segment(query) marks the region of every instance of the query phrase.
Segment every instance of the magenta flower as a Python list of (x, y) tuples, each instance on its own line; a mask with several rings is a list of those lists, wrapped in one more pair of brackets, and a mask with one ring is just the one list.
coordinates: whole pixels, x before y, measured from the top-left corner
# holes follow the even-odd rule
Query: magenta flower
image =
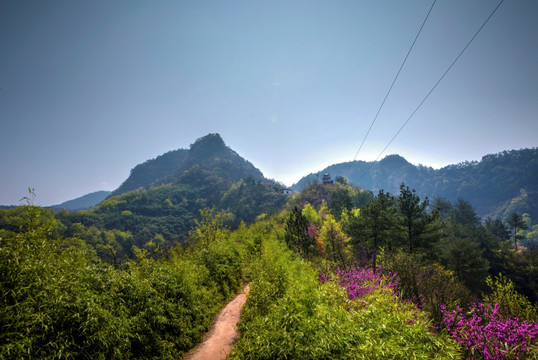
[(537, 343), (538, 329), (538, 322), (528, 323), (520, 320), (516, 317), (504, 317), (499, 314), (499, 303), (493, 307), (479, 303), (473, 305), (466, 314), (457, 306), (451, 311), (447, 310), (445, 306), (440, 306), (443, 314), (443, 322), (447, 330), (466, 352), (469, 359), (499, 360), (504, 359), (518, 359), (526, 354), (530, 346)]
[[(335, 275), (338, 284), (346, 290), (349, 299), (352, 300), (362, 297), (382, 287), (390, 289), (396, 296), (398, 293), (398, 286), (395, 273), (389, 272), (384, 274), (379, 268), (376, 272), (371, 268), (354, 267), (348, 270), (337, 269)], [(320, 280), (322, 283), (327, 281), (327, 275), (324, 273), (320, 273)]]

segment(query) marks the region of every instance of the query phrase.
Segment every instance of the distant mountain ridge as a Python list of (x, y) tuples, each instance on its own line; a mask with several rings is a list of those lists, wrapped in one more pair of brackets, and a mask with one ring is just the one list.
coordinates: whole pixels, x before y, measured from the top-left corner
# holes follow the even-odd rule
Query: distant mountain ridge
[(57, 205), (48, 206), (56, 210), (62, 210), (75, 211), (87, 209), (92, 207), (98, 204), (104, 200), (110, 193), (109, 191), (97, 191), (85, 195), (72, 200), (67, 201)]
[(509, 210), (529, 213), (532, 219), (538, 219), (538, 148), (507, 151), (484, 156), (480, 161), (466, 162), (454, 165), (450, 165), (438, 170), (420, 165), (415, 166), (399, 155), (390, 155), (379, 161), (373, 162), (357, 161), (334, 164), (316, 173), (311, 173), (292, 186), (297, 192), (310, 182), (320, 179), (323, 173), (330, 173), (331, 177), (343, 176), (364, 188), (376, 192), (381, 189), (396, 194), (399, 190), (399, 185), (403, 182), (411, 188), (414, 188), (421, 197), (441, 197), (453, 202), (460, 198), (467, 200), (473, 205), (480, 216), (504, 217)]

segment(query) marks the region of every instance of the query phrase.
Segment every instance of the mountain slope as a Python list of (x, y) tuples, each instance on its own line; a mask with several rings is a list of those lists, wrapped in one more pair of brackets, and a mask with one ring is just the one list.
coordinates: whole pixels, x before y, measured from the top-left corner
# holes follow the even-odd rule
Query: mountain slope
[(194, 167), (199, 167), (230, 181), (235, 181), (249, 177), (259, 180), (264, 178), (262, 173), (249, 162), (244, 159), (226, 145), (219, 134), (208, 134), (198, 140), (187, 149), (179, 149), (171, 151), (138, 165), (132, 169), (129, 177), (119, 187), (110, 194), (111, 197), (142, 188), (148, 189), (152, 186), (174, 183), (181, 183), (182, 176)]
[(380, 189), (393, 193), (398, 193), (399, 185), (403, 182), (411, 188), (415, 188), (421, 197), (442, 197), (453, 202), (460, 198), (467, 200), (474, 206), (480, 216), (505, 216), (505, 207), (520, 196), (522, 188), (527, 194), (526, 202), (529, 206), (520, 206), (519, 211), (528, 212), (533, 219), (538, 219), (538, 211), (534, 205), (538, 199), (538, 148), (507, 151), (496, 154), (484, 156), (480, 162), (467, 162), (454, 165), (450, 165), (438, 170), (428, 167), (412, 165), (399, 155), (391, 155), (378, 162), (355, 161), (332, 165), (315, 174), (309, 174), (291, 188), (298, 191), (309, 182), (314, 181), (324, 173), (328, 172), (334, 177), (343, 176), (362, 187), (376, 192)]
[(49, 206), (56, 210), (63, 210), (74, 211), (87, 209), (98, 204), (104, 200), (110, 193), (109, 191), (98, 191), (96, 192), (90, 193), (75, 199), (67, 201), (57, 205)]
[(132, 169), (129, 177), (121, 184), (119, 188), (113, 191), (109, 196), (116, 196), (136, 189), (149, 187), (154, 183), (172, 173), (182, 162), (188, 154), (188, 150), (183, 149), (179, 149), (168, 152), (153, 159), (148, 160), (143, 163), (136, 166)]
[(227, 226), (233, 228), (239, 225), (241, 221), (252, 222), (261, 214), (279, 211), (289, 197), (283, 193), (283, 187), (273, 181), (265, 179), (262, 172), (227, 146), (218, 134), (210, 134), (199, 139), (186, 150), (181, 149), (169, 152), (135, 167), (128, 179), (103, 202), (90, 210), (83, 212), (63, 214), (62, 222), (69, 224), (82, 224), (86, 227), (94, 226), (99, 228), (129, 232), (134, 236), (137, 245), (142, 246), (150, 241), (157, 243), (164, 241), (183, 241), (199, 216), (199, 211), (204, 208), (214, 208), (225, 213), (224, 219)]

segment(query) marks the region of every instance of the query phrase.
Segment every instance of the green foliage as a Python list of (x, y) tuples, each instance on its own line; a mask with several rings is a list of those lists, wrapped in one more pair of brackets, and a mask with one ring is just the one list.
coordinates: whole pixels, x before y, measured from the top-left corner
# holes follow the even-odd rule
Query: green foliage
[(517, 250), (518, 245), (518, 241), (524, 238), (525, 237), (521, 234), (519, 232), (528, 228), (526, 223), (520, 215), (514, 212), (510, 216), (507, 221), (509, 226), (512, 231), (512, 237), (514, 244), (515, 249)]
[(400, 194), (397, 200), (398, 211), (399, 215), (399, 223), (404, 235), (404, 241), (408, 248), (409, 253), (413, 253), (414, 250), (421, 249), (427, 251), (431, 249), (433, 243), (438, 239), (439, 235), (440, 225), (438, 221), (440, 214), (437, 209), (427, 213), (429, 202), (427, 198), (421, 202), (415, 190), (410, 190), (409, 187), (402, 183), (400, 187)]
[(236, 293), (240, 287), (243, 279), (243, 259), (236, 243), (230, 241), (230, 235), (223, 230), (220, 215), (213, 215), (214, 210), (205, 209), (201, 211), (202, 217), (202, 221), (198, 222), (195, 230), (191, 232), (200, 262), (208, 269), (211, 282), (215, 283), (220, 293), (227, 298)]
[(204, 208), (200, 212), (201, 220), (195, 220), (195, 228), (190, 231), (189, 237), (194, 246), (198, 247), (201, 249), (207, 248), (208, 245), (212, 243), (219, 242), (227, 236), (227, 231), (223, 227), (222, 219), (223, 215), (222, 213), (215, 213), (215, 209)]
[(351, 263), (350, 239), (342, 230), (340, 223), (337, 222), (333, 216), (329, 214), (324, 221), (320, 231), (320, 240), (324, 247), (327, 259), (335, 263), (345, 266)]
[(319, 215), (311, 204), (307, 203), (303, 208), (302, 211), (302, 215), (306, 218), (309, 223), (309, 224), (313, 224), (317, 226), (318, 227), (320, 227), (322, 223), (322, 219), (320, 215)]
[[(220, 228), (211, 211), (207, 210), (194, 233), (209, 237), (197, 239), (204, 247), (195, 245), (189, 249), (175, 248), (164, 258), (149, 257), (148, 250), (135, 248), (135, 259), (113, 267), (99, 260), (93, 248), (78, 238), (62, 238), (58, 236), (60, 226), (49, 211), (33, 206), (15, 209), (4, 219), (18, 230), (0, 229), (0, 296), (2, 303), (0, 307), (0, 358), (87, 359), (176, 359), (199, 342), (217, 312), (239, 287), (243, 278), (241, 245)], [(70, 229), (82, 233), (100, 246), (110, 245), (127, 234), (85, 228), (80, 224)]]
[(259, 180), (254, 180), (252, 176), (234, 183), (223, 195), (217, 206), (227, 212), (233, 214), (233, 219), (227, 224), (235, 228), (242, 221), (250, 223), (254, 221), (259, 214), (272, 214), (281, 210), (289, 197), (282, 192), (283, 187), (277, 183)]
[(391, 249), (395, 247), (394, 241), (398, 238), (398, 229), (396, 229), (396, 217), (395, 198), (390, 194), (380, 190), (377, 196), (365, 205), (361, 210), (358, 216), (354, 216), (350, 217), (345, 230), (351, 235), (353, 244), (356, 249), (356, 253), (360, 252), (361, 247), (368, 250), (367, 259), (373, 262), (374, 269), (376, 266), (376, 258), (380, 247)]
[(518, 317), (520, 320), (529, 322), (538, 321), (538, 307), (530, 302), (527, 298), (516, 291), (513, 282), (505, 276), (499, 274), (496, 278), (489, 277), (485, 280), (491, 292), (483, 297), (483, 302), (492, 306), (496, 304), (500, 304), (500, 314), (504, 316), (511, 316)]
[(309, 257), (320, 253), (320, 249), (315, 235), (308, 231), (310, 226), (316, 226), (312, 221), (312, 224), (296, 205), (293, 210), (289, 214), (289, 216), (286, 222), (285, 242), (290, 248), (297, 251), (304, 256)]
[(398, 282), (402, 297), (415, 303), (420, 305), (422, 309), (429, 313), (435, 321), (440, 321), (442, 317), (440, 305), (445, 305), (450, 308), (456, 305), (467, 305), (472, 299), (469, 290), (455, 277), (453, 272), (436, 263), (428, 263), (422, 256), (415, 254), (409, 254), (401, 250), (394, 254), (387, 254), (383, 252), (380, 257), (379, 261), (382, 266), (389, 269), (397, 274)]
[(454, 272), (459, 280), (465, 283), (468, 288), (478, 295), (480, 291), (484, 289), (484, 282), (490, 267), (488, 259), (493, 261), (494, 248), (498, 242), (495, 238), (491, 236), (481, 224), (480, 220), (471, 204), (463, 199), (459, 199), (451, 211), (449, 216), (445, 221), (444, 231), (445, 237), (438, 246), (438, 257), (443, 265)]
[[(195, 166), (183, 174), (183, 183), (162, 185), (145, 190), (138, 190), (125, 193), (121, 195), (109, 198), (96, 207), (86, 211), (63, 213), (58, 214), (58, 218), (68, 227), (63, 236), (73, 236), (71, 229), (74, 224), (81, 224), (86, 228), (94, 227), (105, 230), (127, 232), (132, 234), (134, 241), (132, 245), (142, 247), (158, 235), (164, 238), (167, 247), (176, 242), (183, 242), (187, 237), (190, 230), (195, 226), (199, 211), (206, 207), (214, 207), (218, 210), (226, 211), (223, 221), (229, 226), (235, 228), (243, 221), (252, 222), (262, 213), (270, 214), (278, 211), (283, 207), (287, 196), (281, 193), (279, 185), (251, 180), (240, 181), (234, 184), (216, 176), (211, 172)], [(125, 254), (130, 254), (131, 247), (122, 249)]]
[[(390, 155), (377, 162), (355, 161), (332, 165), (322, 170), (318, 174), (329, 173), (335, 176), (345, 174), (351, 183), (359, 184), (366, 189), (381, 189), (396, 194), (399, 189), (399, 185), (403, 182), (416, 189), (419, 196), (435, 196), (444, 198), (451, 202), (455, 202), (459, 198), (467, 199), (474, 206), (481, 217), (489, 216), (503, 218), (513, 212), (530, 214), (531, 218), (538, 219), (538, 190), (536, 186), (536, 175), (538, 171), (538, 148), (508, 151), (484, 156), (480, 162), (468, 162), (447, 166), (441, 169), (435, 169), (420, 165), (416, 166), (397, 155)], [(316, 179), (316, 174), (311, 174), (301, 179), (293, 188), (298, 192)], [(527, 193), (526, 197), (522, 194), (521, 189)]]
[(81, 357), (85, 354), (96, 354), (95, 358), (114, 358), (126, 349), (121, 339), (127, 335), (128, 323), (115, 320), (110, 314), (123, 311), (112, 295), (103, 291), (107, 269), (93, 263), (91, 251), (80, 243), (75, 246), (70, 246), (54, 236), (54, 223), (47, 221), (46, 211), (33, 206), (24, 207), (24, 213), (20, 223), (20, 232), (2, 231), (0, 242), (0, 289), (2, 300), (0, 319), (2, 331), (0, 345), (0, 358), (38, 357), (43, 358), (68, 358)]
[(492, 215), (493, 216), (507, 221), (513, 213), (521, 214), (528, 213), (533, 218), (538, 217), (538, 206), (537, 201), (538, 197), (538, 193), (536, 188), (529, 184), (520, 188), (518, 193), (511, 192), (512, 197), (508, 199), (500, 206), (496, 210)]
[(251, 266), (252, 280), (249, 294), (239, 325), (241, 335), (232, 352), (230, 359), (367, 359), (382, 358), (405, 359), (458, 358), (458, 351), (454, 343), (445, 335), (434, 335), (429, 329), (429, 323), (425, 315), (411, 305), (399, 302), (392, 294), (381, 291), (362, 301), (350, 302), (342, 289), (332, 282), (319, 285), (317, 272), (307, 263), (293, 256), (269, 228), (265, 235), (260, 255)]
[(443, 264), (449, 269), (453, 271), (459, 280), (465, 283), (467, 287), (476, 291), (480, 289), (487, 275), (487, 271), (489, 267), (488, 261), (482, 257), (482, 253), (477, 242), (470, 238), (454, 237), (448, 237), (444, 242), (444, 247), (441, 254)]
[(336, 176), (335, 181), (336, 183), (345, 184), (349, 184), (349, 180), (346, 178), (342, 176)]
[(510, 233), (508, 229), (504, 223), (499, 218), (495, 219), (489, 217), (485, 219), (485, 228), (491, 235), (495, 237), (498, 242), (508, 240), (510, 239)]
[(324, 184), (318, 181), (310, 183), (304, 187), (300, 193), (296, 195), (288, 204), (288, 208), (291, 209), (295, 206), (302, 208), (307, 204), (318, 210), (325, 202), (330, 212), (338, 221), (344, 209), (349, 210), (359, 207), (368, 202), (372, 197), (371, 192), (344, 183)]

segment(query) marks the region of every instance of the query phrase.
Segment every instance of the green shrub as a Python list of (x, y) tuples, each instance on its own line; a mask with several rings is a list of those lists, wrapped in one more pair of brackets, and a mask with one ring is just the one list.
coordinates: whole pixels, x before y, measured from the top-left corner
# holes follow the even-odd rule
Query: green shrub
[(239, 327), (241, 335), (230, 356), (231, 359), (381, 359), (385, 358), (404, 359), (459, 358), (458, 346), (446, 334), (436, 335), (432, 333), (427, 315), (410, 304), (399, 301), (387, 289), (381, 289), (362, 299), (350, 301), (341, 287), (332, 281), (320, 285), (317, 272), (309, 264), (295, 255), (269, 231), (262, 246), (261, 254), (250, 268), (252, 280), (248, 299), (243, 311)]
[(178, 247), (169, 252), (167, 257), (150, 258), (147, 251), (135, 249), (137, 260), (132, 260), (117, 268), (98, 259), (94, 250), (79, 239), (60, 239), (56, 230), (59, 225), (46, 210), (31, 206), (22, 211), (18, 209), (10, 219), (13, 223), (10, 229), (0, 229), (0, 359), (37, 358), (46, 359), (177, 359), (199, 342), (209, 327), (213, 318), (241, 283), (243, 277), (240, 244), (231, 238), (228, 232), (215, 229), (219, 235), (216, 239), (202, 239), (205, 247), (195, 246), (187, 250)]
[(26, 357), (51, 358), (116, 358), (129, 348), (123, 340), (127, 335), (129, 327), (128, 322), (118, 318), (118, 314), (124, 313), (121, 304), (114, 302), (113, 294), (105, 291), (107, 278), (110, 274), (108, 267), (94, 262), (94, 254), (81, 243), (62, 241), (54, 236), (57, 224), (46, 217), (44, 210), (29, 205), (20, 219), (20, 232), (0, 231), (0, 292), (2, 299), (0, 310), (0, 326), (2, 330), (0, 337), (0, 358), (19, 358)]
[(492, 292), (484, 296), (483, 302), (493, 307), (496, 303), (500, 305), (500, 315), (507, 316), (518, 317), (520, 320), (529, 322), (538, 321), (538, 306), (534, 305), (523, 295), (516, 291), (514, 283), (507, 277), (500, 274), (496, 278), (489, 277), (486, 279), (486, 283)]
[(436, 263), (428, 263), (420, 256), (399, 251), (394, 254), (389, 255), (383, 251), (379, 259), (379, 263), (397, 274), (398, 284), (403, 298), (421, 306), (423, 310), (429, 313), (435, 322), (439, 322), (443, 319), (440, 305), (445, 305), (450, 308), (456, 305), (465, 306), (472, 300), (470, 293), (461, 282), (457, 280), (453, 272)]

